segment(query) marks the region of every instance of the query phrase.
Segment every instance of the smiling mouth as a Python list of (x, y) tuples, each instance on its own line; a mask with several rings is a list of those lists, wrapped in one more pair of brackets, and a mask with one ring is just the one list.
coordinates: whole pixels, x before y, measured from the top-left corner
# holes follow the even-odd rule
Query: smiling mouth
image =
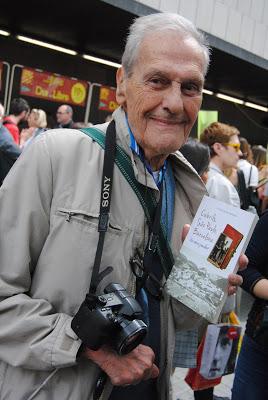
[(186, 124), (188, 122), (184, 117), (183, 119), (163, 118), (155, 116), (149, 116), (149, 118), (161, 124), (168, 125), (177, 125)]

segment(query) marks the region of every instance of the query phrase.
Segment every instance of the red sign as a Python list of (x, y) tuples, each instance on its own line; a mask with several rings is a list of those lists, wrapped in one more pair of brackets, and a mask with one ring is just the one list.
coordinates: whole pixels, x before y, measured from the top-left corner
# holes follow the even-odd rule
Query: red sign
[(116, 100), (116, 89), (104, 86), (102, 86), (100, 90), (99, 103), (99, 110), (102, 110), (112, 112), (117, 108), (118, 108), (119, 105)]
[(73, 79), (45, 72), (41, 72), (28, 68), (23, 68), (21, 77), (20, 88), (20, 94), (27, 96), (35, 97), (58, 102), (81, 106), (84, 106), (86, 99), (88, 86), (88, 82)]

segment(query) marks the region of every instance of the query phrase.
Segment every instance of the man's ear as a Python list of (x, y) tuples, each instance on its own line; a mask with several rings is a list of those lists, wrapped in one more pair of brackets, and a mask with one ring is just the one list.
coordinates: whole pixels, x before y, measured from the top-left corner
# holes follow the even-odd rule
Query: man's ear
[(126, 75), (124, 70), (123, 67), (120, 67), (117, 71), (116, 78), (117, 84), (116, 95), (116, 99), (119, 105), (121, 105), (125, 110), (126, 108)]
[(212, 147), (214, 151), (217, 155), (220, 155), (222, 150), (222, 144), (217, 142), (213, 144)]

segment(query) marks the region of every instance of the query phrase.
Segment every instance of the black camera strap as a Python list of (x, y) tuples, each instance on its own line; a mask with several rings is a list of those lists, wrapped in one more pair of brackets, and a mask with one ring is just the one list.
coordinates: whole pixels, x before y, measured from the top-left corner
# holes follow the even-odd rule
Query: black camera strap
[[(147, 245), (145, 249), (143, 260), (144, 273), (141, 278), (137, 278), (136, 286), (137, 294), (141, 288), (145, 286), (145, 282), (149, 276), (154, 281), (154, 285), (158, 287), (160, 293), (161, 291), (161, 283), (160, 281), (164, 272), (159, 270), (157, 274), (154, 273), (154, 256), (157, 249), (157, 245), (158, 245), (161, 220), (162, 203), (163, 195), (163, 180), (162, 180), (159, 191), (160, 191), (160, 197), (155, 209), (155, 213), (153, 217), (153, 220), (151, 224), (149, 224), (149, 237)], [(160, 299), (158, 295), (156, 296)]]
[(111, 199), (113, 180), (113, 176), (114, 164), (116, 148), (116, 138), (115, 123), (116, 122), (112, 121), (108, 126), (105, 138), (105, 146), (103, 170), (102, 178), (100, 207), (98, 228), (99, 236), (98, 243), (96, 251), (92, 274), (89, 291), (90, 294), (95, 294), (97, 287), (100, 282), (106, 275), (112, 271), (112, 267), (108, 267), (100, 273), (99, 272), (102, 254), (104, 243), (105, 235), (107, 231), (109, 223), (109, 213), (110, 209)]

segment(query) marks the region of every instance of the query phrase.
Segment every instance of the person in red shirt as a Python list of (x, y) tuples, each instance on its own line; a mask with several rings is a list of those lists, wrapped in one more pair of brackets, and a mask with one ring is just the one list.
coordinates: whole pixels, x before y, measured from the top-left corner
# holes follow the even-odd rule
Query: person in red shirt
[(29, 113), (30, 109), (29, 105), (25, 99), (21, 98), (15, 98), (11, 101), (10, 108), (10, 114), (3, 119), (3, 124), (8, 130), (12, 136), (16, 144), (19, 145), (19, 131), (18, 124), (23, 121), (27, 120)]

